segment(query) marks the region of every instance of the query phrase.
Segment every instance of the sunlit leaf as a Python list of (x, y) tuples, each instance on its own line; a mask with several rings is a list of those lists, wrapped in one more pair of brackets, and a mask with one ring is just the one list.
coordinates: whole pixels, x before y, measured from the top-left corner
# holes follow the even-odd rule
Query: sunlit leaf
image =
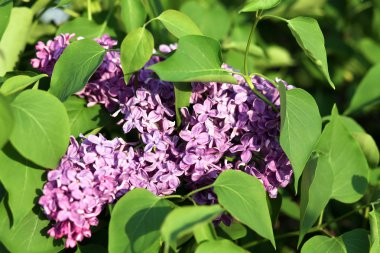
[(87, 83), (90, 78), (102, 62), (106, 52), (104, 48), (94, 41), (87, 39), (83, 39), (70, 44), (63, 52), (55, 65), (52, 76), (49, 92), (58, 97), (61, 101), (65, 101), (69, 96), (83, 89), (83, 88)]
[(199, 81), (204, 82), (216, 81), (223, 82), (236, 83), (235, 78), (227, 71), (221, 68), (222, 61), (219, 42), (211, 38), (198, 35), (189, 35), (180, 38), (179, 41), (178, 48), (173, 55), (164, 61), (150, 66), (149, 68), (157, 73), (161, 79), (166, 81), (181, 82)]
[(166, 10), (157, 17), (168, 30), (171, 33), (178, 38), (179, 38), (186, 35), (202, 35), (202, 33), (199, 29), (197, 25), (186, 15), (178, 11), (174, 10)]

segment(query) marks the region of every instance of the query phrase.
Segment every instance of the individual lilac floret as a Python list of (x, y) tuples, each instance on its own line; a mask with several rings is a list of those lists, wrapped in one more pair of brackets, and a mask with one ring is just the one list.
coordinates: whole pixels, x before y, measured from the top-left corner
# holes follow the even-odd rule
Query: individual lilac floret
[(32, 59), (31, 63), (33, 67), (46, 74), (51, 75), (55, 64), (65, 48), (70, 44), (70, 39), (76, 35), (72, 34), (65, 33), (67, 34), (61, 34), (55, 37), (54, 40), (49, 40), (46, 44), (41, 41), (39, 41), (35, 47), (37, 51), (36, 58)]
[[(193, 91), (190, 99), (191, 107), (182, 109), (183, 121), (182, 131), (178, 134), (185, 143), (185, 152), (179, 165), (187, 174), (191, 181), (198, 185), (200, 184), (198, 180), (207, 181), (204, 178), (217, 174), (227, 168), (242, 170), (260, 179), (271, 197), (276, 197), (278, 188), (284, 187), (290, 182), (293, 171), (287, 158), (280, 146), (278, 141), (280, 126), (280, 114), (253, 93), (243, 79), (239, 78), (238, 85), (223, 83), (192, 83)], [(256, 76), (251, 79), (257, 90), (265, 96), (279, 109), (280, 104), (279, 93), (275, 86), (268, 81)]]

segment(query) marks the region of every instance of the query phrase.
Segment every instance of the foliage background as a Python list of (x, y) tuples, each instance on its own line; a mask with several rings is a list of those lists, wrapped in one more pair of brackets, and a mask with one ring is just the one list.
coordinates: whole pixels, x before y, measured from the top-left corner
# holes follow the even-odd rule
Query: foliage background
[[(317, 19), (325, 38), (330, 74), (337, 90), (333, 91), (322, 75), (305, 55), (292, 37), (285, 24), (271, 20), (265, 20), (261, 22), (255, 35), (256, 43), (250, 53), (249, 71), (262, 73), (271, 78), (280, 77), (289, 83), (307, 90), (316, 99), (322, 116), (330, 115), (334, 102), (342, 113), (347, 108), (358, 85), (370, 68), (380, 62), (380, 0), (374, 0), (283, 0), (279, 6), (267, 13), (288, 18), (299, 16), (310, 16)], [(253, 13), (241, 14), (237, 13), (245, 2), (236, 0), (161, 0), (162, 9), (175, 9), (180, 10), (192, 18), (205, 35), (218, 39), (221, 43), (225, 62), (237, 69), (243, 70), (244, 52), (253, 17)], [(14, 40), (25, 40), (26, 48), (20, 53), (15, 70), (32, 71), (29, 61), (35, 54), (34, 44), (39, 40), (47, 41), (62, 29), (51, 18), (58, 15), (46, 12), (36, 14), (38, 18), (31, 24), (30, 29), (14, 36)], [(292, 190), (283, 193), (283, 202), (280, 216), (277, 225), (278, 233), (298, 230), (299, 197), (290, 197)], [(350, 114), (380, 145), (380, 103), (371, 103), (370, 105)], [(358, 227), (369, 229), (368, 214), (355, 213), (352, 217), (334, 225), (334, 232), (341, 234)], [(121, 42), (126, 34), (120, 18), (120, 10), (115, 0), (116, 6), (115, 11), (108, 21), (106, 30)], [(73, 0), (70, 6), (64, 5), (59, 8), (71, 19), (80, 16), (87, 17), (87, 1)], [(350, 205), (332, 201), (325, 210), (326, 220), (332, 219), (352, 210), (356, 204)], [(153, 23), (147, 27), (153, 32), (156, 45), (177, 41), (174, 37), (167, 33), (159, 23)], [(92, 1), (91, 6), (94, 22), (100, 25), (106, 18), (109, 1)], [(278, 252), (296, 252), (297, 238), (288, 238), (283, 241), (279, 241)], [(47, 6), (56, 7), (55, 1), (14, 1), (14, 5), (29, 7)], [(101, 224), (89, 243), (103, 241), (105, 230)], [(251, 249), (255, 252), (270, 252), (274, 250), (269, 243), (262, 243)], [(380, 192), (374, 187), (371, 197), (362, 201), (367, 203), (380, 196)], [(107, 124), (106, 129), (111, 137), (119, 134), (111, 124)], [(255, 235), (249, 235), (239, 242), (243, 244), (252, 240)], [(40, 80), (41, 87), (47, 87), (48, 82), (45, 78)], [(4, 72), (4, 66), (0, 66), (1, 77)], [(111, 120), (102, 116), (105, 123)], [(9, 45), (8, 50), (12, 50), (13, 45)], [(25, 20), (20, 20), (21, 27)]]

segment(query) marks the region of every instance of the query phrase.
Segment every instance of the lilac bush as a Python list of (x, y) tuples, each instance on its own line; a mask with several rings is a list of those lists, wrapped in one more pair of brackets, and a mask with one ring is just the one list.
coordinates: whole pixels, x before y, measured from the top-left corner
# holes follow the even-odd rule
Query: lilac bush
[[(97, 136), (91, 135), (78, 144), (73, 137), (67, 152), (56, 169), (48, 173), (48, 182), (44, 187), (44, 194), (39, 201), (48, 217), (56, 222), (49, 231), (49, 235), (55, 238), (67, 237), (66, 247), (74, 247), (76, 243), (91, 235), (90, 226), (97, 226), (97, 217), (106, 204), (112, 203), (132, 188), (145, 188), (157, 195), (169, 195), (176, 192), (182, 181), (187, 189), (194, 190), (212, 183), (222, 171), (230, 169), (241, 170), (257, 178), (262, 182), (270, 197), (275, 198), (279, 187), (286, 187), (291, 180), (292, 170), (290, 163), (279, 144), (280, 114), (253, 93), (243, 78), (237, 75), (233, 76), (239, 81), (237, 85), (226, 83), (192, 83), (190, 106), (180, 109), (183, 120), (179, 131), (175, 127), (174, 88), (172, 83), (159, 80), (147, 67), (164, 59), (158, 56), (153, 56), (143, 69), (125, 84), (124, 76), (121, 68), (119, 51), (107, 51), (102, 63), (85, 87), (77, 95), (86, 99), (89, 107), (100, 103), (115, 117), (121, 115), (122, 119), (118, 123), (126, 134), (136, 128), (140, 137), (139, 143), (128, 143), (120, 138), (107, 140), (101, 135)], [(74, 34), (58, 35), (44, 47), (42, 42), (38, 42), (36, 58), (31, 61), (34, 68), (51, 75), (54, 64)], [(280, 104), (279, 93), (274, 84), (256, 75), (251, 79), (257, 89), (279, 109)], [(195, 201), (200, 204), (214, 204), (218, 201), (212, 190), (195, 194)], [(94, 40), (106, 49), (111, 49), (118, 43), (107, 35)], [(176, 49), (176, 45), (160, 45), (160, 53), (169, 53)], [(231, 217), (223, 214), (220, 218), (227, 224), (231, 224)], [(46, 50), (42, 51), (47, 45), (51, 51)]]

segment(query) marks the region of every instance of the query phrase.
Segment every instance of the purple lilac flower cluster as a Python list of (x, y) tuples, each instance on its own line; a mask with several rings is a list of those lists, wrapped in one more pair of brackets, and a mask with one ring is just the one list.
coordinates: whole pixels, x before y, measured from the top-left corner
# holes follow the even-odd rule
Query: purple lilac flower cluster
[[(106, 204), (112, 203), (132, 188), (145, 188), (157, 195), (171, 195), (180, 186), (181, 180), (192, 190), (212, 183), (223, 170), (236, 169), (244, 171), (260, 179), (271, 196), (276, 197), (278, 187), (284, 187), (289, 183), (292, 173), (291, 165), (278, 143), (280, 115), (255, 95), (241, 77), (235, 76), (240, 84), (236, 85), (224, 83), (193, 83), (189, 108), (182, 108), (183, 123), (179, 130), (175, 129), (174, 91), (173, 84), (161, 80), (150, 70), (145, 68), (164, 59), (154, 55), (143, 69), (133, 76), (126, 86), (120, 62), (120, 54), (115, 51), (107, 51), (102, 63), (83, 90), (76, 94), (88, 100), (88, 106), (101, 103), (114, 116), (121, 115), (120, 124), (126, 134), (135, 129), (140, 137), (140, 141), (136, 143), (127, 143), (121, 139), (107, 140), (102, 136), (90, 136), (79, 144), (72, 138), (67, 153), (62, 159), (57, 169), (49, 172), (48, 177), (40, 202), (49, 218), (56, 222), (49, 231), (49, 235), (56, 238), (67, 237), (66, 246), (73, 247), (85, 237), (91, 236), (90, 226), (96, 226), (98, 222), (97, 217)], [(37, 51), (37, 58), (31, 60), (32, 66), (51, 76), (54, 65), (74, 34), (63, 34), (46, 43), (39, 42), (36, 47)], [(252, 81), (257, 89), (278, 107), (280, 103), (278, 91), (270, 82), (255, 76)], [(195, 195), (195, 200), (200, 204), (212, 204), (218, 201), (211, 189)], [(107, 36), (94, 40), (108, 50), (118, 43)], [(168, 53), (176, 49), (176, 45), (161, 45), (159, 49), (161, 53)], [(228, 224), (231, 220), (230, 216), (224, 215), (218, 218)]]
[[(253, 93), (243, 79), (237, 77), (239, 85), (223, 83), (193, 83), (193, 92), (191, 96), (191, 107), (182, 109), (184, 119), (184, 125), (179, 135), (186, 144), (186, 149), (180, 164), (181, 168), (187, 172), (190, 182), (194, 182), (199, 187), (198, 179), (207, 177), (216, 178), (217, 174), (226, 169), (235, 169), (242, 170), (260, 179), (271, 197), (276, 197), (278, 188), (284, 187), (289, 183), (292, 173), (292, 168), (288, 159), (279, 144), (280, 114)], [(256, 76), (252, 81), (257, 90), (267, 97), (271, 102), (279, 108), (279, 92), (272, 83)]]
[[(47, 233), (56, 239), (66, 237), (66, 247), (75, 247), (76, 243), (91, 235), (90, 226), (95, 226), (99, 223), (97, 217), (105, 205), (112, 203), (128, 191), (135, 188), (145, 188), (157, 195), (169, 195), (175, 191), (179, 184), (179, 180), (177, 176), (181, 174), (173, 162), (157, 165), (151, 157), (140, 149), (135, 150), (131, 145), (119, 138), (108, 140), (101, 136), (91, 135), (80, 144), (72, 137), (66, 154), (61, 160), (57, 168), (48, 172), (48, 182), (44, 185), (43, 194), (39, 200), (39, 204), (43, 207), (48, 218), (56, 222)], [(158, 165), (160, 169), (156, 170)]]

